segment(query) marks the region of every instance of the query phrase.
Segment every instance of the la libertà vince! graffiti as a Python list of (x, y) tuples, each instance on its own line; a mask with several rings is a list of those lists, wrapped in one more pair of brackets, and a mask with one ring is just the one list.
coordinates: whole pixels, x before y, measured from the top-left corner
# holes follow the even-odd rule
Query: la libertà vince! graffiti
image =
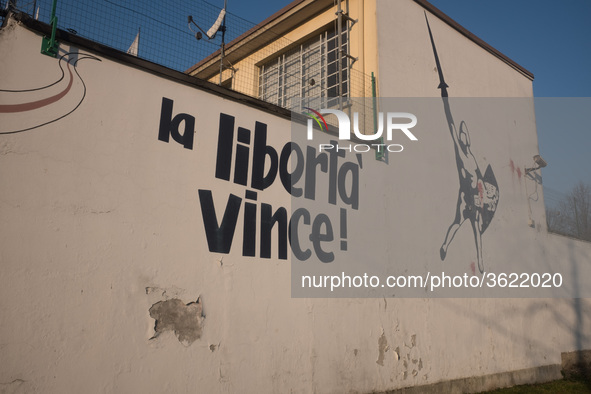
[[(319, 153), (315, 147), (306, 146), (305, 151), (295, 142), (286, 143), (279, 153), (274, 147), (267, 145), (267, 124), (255, 121), (254, 133), (243, 127), (236, 127), (236, 118), (230, 114), (220, 113), (215, 170), (215, 178), (246, 187), (244, 197), (229, 193), (221, 222), (217, 218), (215, 208), (219, 201), (215, 202), (211, 189), (197, 189), (209, 252), (228, 254), (232, 247), (240, 212), (243, 208), (242, 256), (257, 257), (256, 241), (257, 225), (259, 229), (259, 258), (271, 258), (273, 228), (277, 230), (277, 258), (287, 260), (288, 242), (294, 257), (302, 261), (308, 260), (314, 254), (322, 263), (329, 263), (335, 260), (335, 243), (343, 251), (347, 251), (347, 209), (359, 210), (359, 180), (362, 163), (361, 154), (354, 155), (354, 161), (347, 160), (345, 151), (331, 150)], [(293, 198), (303, 198), (314, 201), (317, 197), (317, 185), (328, 186), (327, 201), (330, 205), (344, 204), (348, 208), (340, 208), (338, 218), (331, 219), (326, 213), (318, 213), (313, 217), (308, 209), (302, 207), (295, 209), (289, 216), (286, 207), (280, 207), (274, 210), (271, 204), (257, 201), (259, 192), (271, 186), (278, 178), (285, 189)], [(176, 142), (192, 150), (195, 132), (195, 117), (185, 113), (179, 113), (173, 116), (173, 100), (163, 97), (162, 101), (158, 140), (168, 143), (171, 137)], [(326, 174), (321, 182), (317, 176), (319, 171)], [(339, 223), (338, 240), (333, 222)], [(307, 240), (299, 236), (303, 233), (309, 234)], [(182, 135), (179, 129), (182, 123), (184, 127)]]

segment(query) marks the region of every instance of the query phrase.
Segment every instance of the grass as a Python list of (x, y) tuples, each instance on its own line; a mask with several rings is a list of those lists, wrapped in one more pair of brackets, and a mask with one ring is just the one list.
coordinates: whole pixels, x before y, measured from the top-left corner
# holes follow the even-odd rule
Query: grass
[(570, 379), (564, 379), (542, 384), (514, 386), (510, 388), (500, 389), (488, 392), (486, 393), (505, 394), (547, 393), (566, 394), (574, 393), (578, 394), (591, 393), (591, 380), (580, 378), (572, 378)]

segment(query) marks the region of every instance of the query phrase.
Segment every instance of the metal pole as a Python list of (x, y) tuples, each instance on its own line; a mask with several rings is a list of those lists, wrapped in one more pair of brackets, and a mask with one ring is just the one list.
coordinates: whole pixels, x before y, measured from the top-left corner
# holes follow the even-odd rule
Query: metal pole
[(57, 57), (58, 47), (58, 43), (56, 39), (57, 20), (56, 11), (57, 0), (53, 0), (52, 5), (51, 19), (50, 21), (52, 29), (50, 38), (44, 37), (43, 36), (42, 43), (41, 53), (53, 57)]
[[(223, 63), (223, 61), (225, 53), (225, 42), (226, 20), (226, 16), (224, 13), (224, 16), (222, 28), (222, 38), (220, 54), (220, 61), (219, 84), (221, 87), (222, 83)], [(226, 10), (227, 4), (227, 0), (224, 0), (224, 10)]]
[(337, 22), (337, 32), (338, 36), (337, 40), (337, 44), (338, 74), (338, 83), (339, 105), (339, 110), (343, 110), (342, 95), (342, 17), (341, 0), (337, 0), (337, 13), (338, 17)]
[[(376, 80), (373, 72), (371, 73), (372, 95), (372, 107), (373, 113), (374, 135), (377, 131), (377, 125), (378, 121), (377, 116), (377, 99), (376, 84)], [(380, 150), (380, 145), (376, 151), (375, 156), (376, 160), (382, 160), (385, 155), (384, 149)], [(378, 138), (378, 144), (383, 144), (383, 137)]]
[(376, 102), (377, 104), (376, 96), (377, 98), (376, 87), (376, 83), (375, 78), (373, 70), (371, 74), (372, 94), (372, 103), (373, 113), (374, 131), (374, 135), (377, 130), (377, 108)]

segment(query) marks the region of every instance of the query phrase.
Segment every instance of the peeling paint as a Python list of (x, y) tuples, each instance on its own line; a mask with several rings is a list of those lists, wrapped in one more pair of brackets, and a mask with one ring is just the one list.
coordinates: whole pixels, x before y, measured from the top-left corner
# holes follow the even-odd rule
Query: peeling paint
[(182, 298), (186, 290), (175, 286), (170, 286), (165, 288), (154, 285), (154, 286), (145, 286), (146, 295), (152, 295), (150, 294), (159, 295), (166, 300), (176, 298)]
[(408, 378), (418, 378), (420, 374), (426, 381), (426, 371), (422, 371), (424, 366), (419, 349), (417, 346), (417, 334), (413, 334), (408, 337), (409, 341), (408, 342), (404, 341), (401, 345), (397, 347), (393, 350), (395, 359), (398, 361), (402, 360), (401, 367), (399, 363), (400, 372), (402, 375), (402, 379), (405, 380)]
[(0, 393), (5, 394), (13, 394), (30, 392), (30, 387), (25, 386), (26, 381), (22, 379), (15, 379), (9, 382), (0, 382)]
[(15, 153), (14, 149), (13, 151), (14, 145), (15, 144), (10, 142), (10, 141), (6, 141), (1, 144), (0, 145), (0, 155), (6, 155), (11, 153)]
[(383, 330), (382, 329), (382, 333), (378, 340), (378, 358), (376, 362), (378, 365), (383, 366), (384, 364), (385, 352), (387, 352), (388, 348), (388, 344)]
[(14, 379), (13, 381), (5, 383), (0, 383), (0, 385), (6, 386), (9, 385), (20, 385), (24, 383), (25, 383), (25, 381), (21, 379)]
[(149, 310), (150, 316), (155, 319), (155, 334), (151, 339), (157, 338), (162, 333), (166, 331), (173, 331), (179, 340), (183, 345), (188, 346), (201, 337), (203, 320), (202, 305), (199, 299), (195, 302), (185, 304), (179, 299), (174, 298), (169, 300), (159, 302), (153, 305)]

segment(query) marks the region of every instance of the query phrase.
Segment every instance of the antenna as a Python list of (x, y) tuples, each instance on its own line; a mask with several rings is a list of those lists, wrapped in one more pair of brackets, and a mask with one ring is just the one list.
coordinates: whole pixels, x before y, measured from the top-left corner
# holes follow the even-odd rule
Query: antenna
[[(220, 77), (219, 86), (222, 82), (223, 62), (225, 54), (225, 42), (226, 22), (225, 15), (226, 17), (227, 0), (224, 0), (224, 8), (220, 12), (215, 22), (207, 32), (202, 29), (193, 19), (191, 15), (188, 16), (188, 26), (190, 30), (194, 33), (197, 40), (201, 40), (204, 34), (210, 41), (216, 37), (218, 31), (222, 32), (221, 42), (220, 49)], [(191, 28), (191, 24), (195, 25), (200, 31), (195, 31)]]

